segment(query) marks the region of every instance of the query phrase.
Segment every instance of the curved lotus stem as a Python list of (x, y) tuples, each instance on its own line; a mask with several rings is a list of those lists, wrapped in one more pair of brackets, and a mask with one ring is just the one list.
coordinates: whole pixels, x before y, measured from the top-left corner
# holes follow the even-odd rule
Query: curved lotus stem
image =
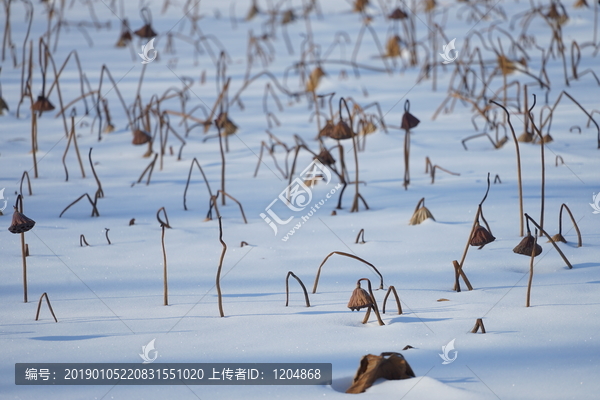
[(368, 318), (370, 314), (370, 311), (372, 308), (376, 315), (378, 322), (380, 326), (385, 325), (381, 318), (378, 308), (376, 300), (373, 293), (371, 283), (369, 279), (367, 278), (362, 278), (357, 281), (357, 286), (360, 286), (360, 282), (364, 280), (365, 281), (367, 281), (369, 295), (370, 295), (373, 302), (373, 305), (368, 307), (367, 312), (364, 319), (362, 323), (365, 324), (368, 320)]
[(385, 314), (385, 308), (387, 300), (391, 292), (393, 294), (395, 298), (398, 310), (398, 315), (402, 315), (402, 309), (399, 297), (396, 290), (394, 286), (389, 286), (388, 290), (384, 298), (383, 303), (382, 313)]
[(352, 258), (362, 262), (373, 268), (375, 272), (379, 275), (380, 279), (380, 285), (379, 289), (383, 289), (383, 277), (374, 265), (357, 256), (344, 252), (334, 251), (327, 255), (320, 265), (317, 272), (314, 284), (312, 294), (316, 293), (317, 288), (322, 267), (325, 263), (332, 255), (336, 254)]
[(289, 271), (286, 277), (286, 302), (285, 306), (287, 307), (289, 303), (289, 277), (291, 276), (295, 278), (298, 282), (302, 288), (304, 295), (305, 299), (306, 307), (310, 307), (310, 304), (308, 294), (305, 286), (299, 277), (298, 277), (291, 271)]

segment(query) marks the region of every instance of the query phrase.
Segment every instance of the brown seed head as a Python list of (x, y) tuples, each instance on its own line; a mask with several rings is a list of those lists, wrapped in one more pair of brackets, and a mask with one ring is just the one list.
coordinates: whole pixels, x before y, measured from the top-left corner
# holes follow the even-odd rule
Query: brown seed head
[(360, 287), (360, 284), (357, 284), (357, 286), (354, 290), (349, 301), (347, 306), (353, 311), (361, 310), (361, 308), (372, 307), (373, 305), (373, 301), (371, 297), (368, 292)]
[(142, 38), (152, 38), (156, 36), (157, 36), (157, 34), (152, 28), (150, 24), (146, 24), (141, 28), (135, 31), (134, 30), (134, 34)]
[(17, 211), (16, 207), (13, 216), (11, 225), (8, 229), (10, 232), (15, 234), (27, 232), (33, 228), (36, 222), (27, 217), (23, 214)]
[(542, 248), (539, 244), (535, 243), (535, 239), (529, 232), (513, 250), (513, 252), (527, 256), (531, 256), (534, 244), (535, 244), (535, 257), (542, 253)]
[(494, 241), (495, 237), (485, 228), (478, 224), (474, 231), (470, 243), (471, 246), (480, 246), (480, 248)]

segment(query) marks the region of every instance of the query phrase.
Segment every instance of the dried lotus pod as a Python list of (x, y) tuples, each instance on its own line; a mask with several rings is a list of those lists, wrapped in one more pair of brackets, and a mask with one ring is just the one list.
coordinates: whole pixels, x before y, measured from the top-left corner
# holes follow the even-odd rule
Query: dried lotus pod
[(8, 105), (2, 97), (0, 97), (0, 115), (3, 115), (4, 110), (9, 111)]
[(533, 141), (534, 137), (532, 132), (524, 132), (517, 138), (518, 142), (529, 143)]
[(369, 0), (355, 0), (353, 4), (353, 11), (356, 12), (364, 12), (369, 4)]
[(247, 21), (249, 21), (255, 17), (260, 11), (257, 5), (255, 0), (252, 3), (251, 7), (248, 12), (245, 19)]
[(542, 253), (542, 248), (539, 244), (535, 243), (535, 238), (531, 234), (529, 230), (527, 234), (521, 241), (513, 250), (513, 252), (527, 256), (531, 256), (533, 249), (534, 244), (535, 246), (535, 257)]
[(340, 120), (334, 127), (332, 133), (330, 137), (334, 139), (341, 140), (351, 139), (354, 135), (354, 133), (351, 128), (347, 123), (342, 120)]
[(14, 211), (11, 225), (8, 229), (10, 232), (15, 234), (27, 232), (33, 228), (36, 222), (26, 216), (18, 211), (17, 211), (16, 206)]
[(478, 222), (470, 241), (470, 246), (479, 246), (480, 250), (484, 246), (494, 241), (495, 237), (485, 228), (480, 226)]
[(131, 42), (133, 38), (132, 37), (131, 30), (127, 19), (122, 20), (121, 28), (121, 32), (118, 40), (116, 44), (114, 45), (117, 47), (125, 47)]
[(417, 225), (430, 218), (435, 221), (435, 219), (431, 213), (424, 205), (425, 198), (422, 198), (418, 203), (412, 217), (409, 222), (409, 225)]
[(547, 243), (554, 242), (560, 242), (567, 243), (566, 239), (563, 237), (561, 233), (558, 233), (551, 237), (551, 240), (547, 241)]
[(318, 161), (327, 166), (329, 166), (334, 165), (336, 161), (331, 154), (327, 149), (323, 149), (314, 159), (318, 160)]
[(352, 294), (347, 306), (349, 308), (353, 311), (357, 311), (363, 308), (372, 307), (373, 305), (373, 300), (369, 294), (365, 289), (361, 288), (360, 283), (357, 283), (357, 286), (352, 293)]
[(134, 34), (142, 38), (146, 38), (147, 39), (152, 38), (157, 36), (157, 34), (153, 29), (150, 24), (146, 24), (139, 29), (135, 31), (134, 30)]
[(418, 119), (408, 111), (405, 111), (403, 115), (401, 124), (401, 128), (407, 131), (417, 126), (420, 122), (420, 120)]
[(386, 43), (386, 51), (385, 55), (388, 57), (399, 57), (401, 54), (400, 41), (400, 37), (396, 35), (395, 36), (391, 36)]
[(316, 67), (311, 73), (308, 80), (306, 84), (306, 90), (309, 92), (314, 92), (318, 86), (321, 78), (322, 77), (326, 75), (324, 71), (321, 67)]
[(282, 20), (281, 22), (283, 25), (288, 24), (294, 21), (295, 21), (296, 17), (293, 10), (291, 9), (289, 9), (284, 12), (282, 16)]
[(148, 133), (140, 129), (136, 129), (133, 133), (133, 137), (132, 144), (136, 145), (140, 145), (151, 142), (152, 138)]
[(38, 95), (36, 102), (33, 103), (31, 107), (32, 110), (41, 112), (50, 111), (54, 110), (55, 108), (48, 99), (44, 96), (40, 95), (39, 97)]
[(393, 10), (391, 14), (388, 15), (388, 18), (394, 20), (402, 20), (408, 18), (408, 15), (403, 11), (399, 8), (397, 8)]

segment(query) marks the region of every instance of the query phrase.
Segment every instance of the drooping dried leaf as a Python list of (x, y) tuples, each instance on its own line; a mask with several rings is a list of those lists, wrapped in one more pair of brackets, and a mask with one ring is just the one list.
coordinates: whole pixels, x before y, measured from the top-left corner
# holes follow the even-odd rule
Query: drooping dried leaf
[(4, 110), (9, 111), (8, 105), (2, 97), (0, 97), (0, 115), (3, 115)]
[(417, 225), (430, 218), (431, 219), (435, 221), (435, 219), (429, 210), (424, 206), (423, 206), (414, 212), (414, 213), (409, 222), (409, 225)]
[(401, 54), (400, 41), (400, 37), (396, 35), (394, 35), (389, 38), (386, 43), (386, 54), (385, 52), (386, 57), (399, 57)]
[(218, 127), (222, 129), (222, 135), (227, 136), (232, 135), (236, 133), (238, 128), (228, 117), (227, 112), (222, 112), (224, 113), (220, 113), (216, 120), (216, 123)]
[(340, 120), (333, 128), (332, 132), (330, 137), (334, 139), (341, 140), (351, 139), (355, 134), (354, 133), (348, 124), (342, 120)]
[(314, 92), (317, 88), (319, 84), (321, 77), (325, 76), (325, 74), (324, 70), (320, 67), (316, 67), (311, 73), (308, 80), (306, 84), (306, 90), (309, 92)]
[(370, 120), (358, 125), (360, 126), (359, 135), (365, 135), (370, 134), (376, 131), (377, 130), (377, 126)]
[(362, 393), (371, 386), (376, 380), (381, 378), (391, 380), (397, 380), (415, 377), (413, 370), (400, 353), (391, 352), (389, 353), (383, 353), (378, 356), (370, 354), (362, 357), (360, 364), (351, 386), (345, 393)]
[(584, 7), (589, 8), (589, 5), (588, 5), (586, 0), (578, 0), (574, 3), (573, 7), (576, 8), (580, 8)]
[(141, 145), (149, 142), (153, 139), (152, 138), (148, 133), (140, 129), (135, 129), (133, 133), (133, 137), (132, 144), (137, 145)]
[(428, 12), (433, 11), (435, 8), (437, 4), (435, 0), (425, 0), (424, 5), (425, 11)]
[(503, 55), (499, 55), (497, 58), (498, 65), (503, 75), (507, 75), (512, 73), (516, 70), (516, 66), (515, 63)]
[(247, 14), (245, 19), (247, 20), (245, 21), (249, 21), (255, 17), (260, 11), (256, 3), (256, 1), (253, 1), (252, 5)]

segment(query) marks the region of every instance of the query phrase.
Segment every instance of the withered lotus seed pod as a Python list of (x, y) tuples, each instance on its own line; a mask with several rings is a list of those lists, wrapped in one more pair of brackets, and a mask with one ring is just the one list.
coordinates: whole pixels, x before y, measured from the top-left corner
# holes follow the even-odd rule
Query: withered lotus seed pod
[(403, 11), (399, 8), (397, 8), (392, 11), (392, 12), (388, 17), (389, 19), (398, 20), (402, 20), (408, 18), (408, 15)]
[(0, 97), (0, 115), (3, 115), (4, 110), (9, 111), (8, 105), (2, 97)]
[(354, 290), (348, 303), (347, 307), (353, 311), (357, 311), (363, 308), (372, 307), (373, 305), (373, 301), (371, 297), (368, 292), (361, 287), (359, 282)]
[(331, 136), (333, 133), (334, 124), (333, 123), (331, 120), (327, 120), (325, 126), (322, 128), (321, 129), (318, 135), (318, 137), (331, 137)]
[(527, 256), (531, 256), (534, 244), (535, 244), (535, 257), (542, 253), (542, 248), (539, 244), (535, 243), (535, 239), (529, 231), (527, 235), (521, 241), (513, 250), (515, 253)]
[(33, 228), (36, 222), (17, 211), (16, 207), (13, 214), (13, 216), (11, 225), (8, 229), (10, 232), (15, 234), (27, 232)]
[(354, 135), (353, 131), (352, 130), (348, 124), (342, 120), (340, 120), (334, 127), (333, 129), (330, 137), (334, 139), (341, 140), (351, 139)]
[(547, 243), (554, 242), (560, 242), (567, 243), (566, 239), (561, 235), (563, 234), (558, 233), (551, 237), (551, 240), (547, 241)]
[(35, 111), (42, 111), (40, 112), (51, 111), (55, 109), (55, 108), (47, 98), (43, 96), (38, 96), (36, 102), (32, 103), (31, 109)]
[(479, 248), (483, 248), (485, 245), (495, 241), (495, 237), (485, 228), (478, 224), (474, 231), (470, 243), (471, 246), (479, 246)]
[(283, 13), (282, 20), (281, 24), (288, 24), (292, 22), (296, 19), (296, 17), (292, 9), (289, 9)]
[(407, 102), (404, 107), (404, 114), (402, 114), (402, 123), (399, 127), (407, 131), (419, 125), (420, 120), (408, 111), (409, 107)]
[(336, 161), (331, 154), (327, 149), (323, 149), (314, 159), (316, 159), (326, 166), (330, 166), (335, 164)]
[(532, 142), (534, 137), (532, 132), (523, 132), (517, 139), (519, 142), (528, 143)]
[(144, 38), (149, 39), (157, 36), (157, 34), (153, 29), (150, 24), (146, 24), (139, 29), (135, 31), (134, 30), (134, 34), (142, 38)]
[(133, 137), (132, 144), (137, 145), (141, 145), (150, 142), (152, 138), (149, 134), (145, 132), (140, 129), (135, 129), (133, 133)]
[(369, 3), (369, 0), (355, 0), (353, 6), (353, 11), (356, 12), (361, 12), (365, 11), (366, 7)]

